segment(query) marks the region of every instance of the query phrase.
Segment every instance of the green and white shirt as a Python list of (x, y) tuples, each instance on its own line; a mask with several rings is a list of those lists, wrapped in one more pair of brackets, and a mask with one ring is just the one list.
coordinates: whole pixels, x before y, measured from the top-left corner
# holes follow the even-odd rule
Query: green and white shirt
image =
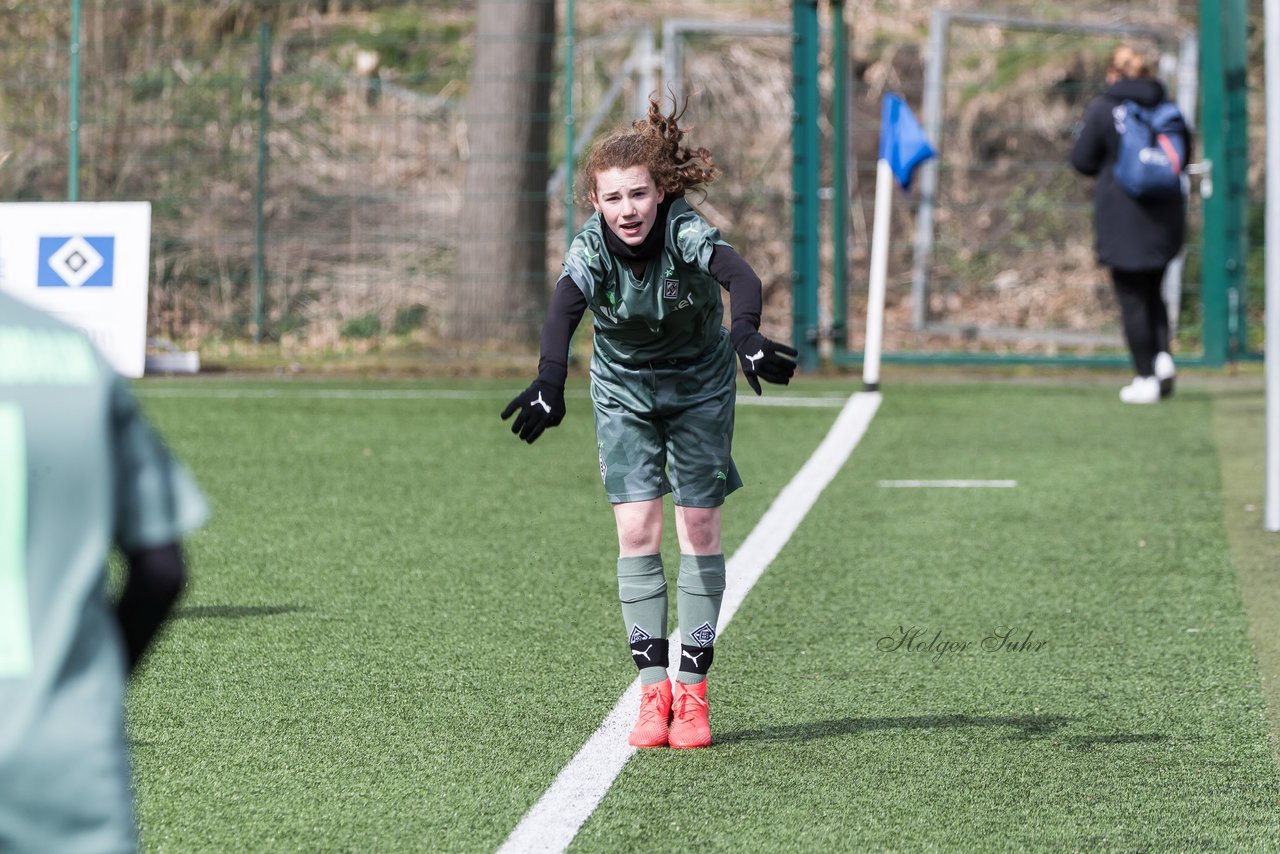
[(661, 360), (692, 361), (706, 357), (719, 346), (723, 331), (722, 287), (708, 271), (715, 246), (726, 245), (719, 232), (692, 210), (685, 199), (677, 199), (670, 205), (662, 254), (648, 262), (643, 276), (637, 277), (626, 262), (609, 253), (602, 230), (608, 227), (598, 213), (590, 218), (573, 240), (562, 269), (584, 295), (594, 316), (594, 347), (596, 356), (616, 363), (635, 365)]
[(0, 293), (0, 851), (132, 851), (137, 845), (123, 716), (127, 661), (114, 609), (107, 597), (107, 554), (113, 546), (132, 551), (174, 543), (204, 522), (208, 506), (193, 480), (150, 429), (127, 386), (78, 331)]

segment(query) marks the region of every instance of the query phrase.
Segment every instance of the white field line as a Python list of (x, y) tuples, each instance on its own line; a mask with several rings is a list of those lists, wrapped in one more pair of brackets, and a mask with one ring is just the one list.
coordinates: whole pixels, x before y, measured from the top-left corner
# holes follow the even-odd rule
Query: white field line
[[(145, 398), (198, 398), (239, 400), (244, 399), (300, 399), (421, 400), (508, 400), (520, 389), (484, 391), (457, 389), (383, 389), (299, 388), (293, 389), (169, 387), (149, 387), (144, 383), (133, 387), (135, 394)], [(791, 397), (776, 395), (756, 396), (740, 395), (737, 400), (738, 405), (779, 407), (838, 408), (845, 404), (845, 397)], [(586, 392), (568, 392), (569, 399), (589, 397)]]
[(842, 407), (845, 403), (845, 397), (803, 397), (763, 396), (759, 397), (739, 395), (736, 401), (737, 405), (787, 407), (836, 408)]
[(1014, 488), (1018, 485), (1016, 480), (880, 480), (878, 486), (888, 488)]
[[(499, 849), (499, 854), (524, 854), (528, 852), (563, 852), (600, 802), (635, 750), (626, 741), (639, 703), (640, 683), (635, 679), (603, 722), (554, 780), (538, 802), (532, 806)], [(826, 437), (797, 474), (780, 493), (726, 565), (727, 584), (718, 623), (720, 635), (756, 581), (775, 558), (864, 435), (880, 403), (880, 394), (859, 392), (850, 397)], [(673, 644), (678, 637), (678, 630), (669, 639)]]

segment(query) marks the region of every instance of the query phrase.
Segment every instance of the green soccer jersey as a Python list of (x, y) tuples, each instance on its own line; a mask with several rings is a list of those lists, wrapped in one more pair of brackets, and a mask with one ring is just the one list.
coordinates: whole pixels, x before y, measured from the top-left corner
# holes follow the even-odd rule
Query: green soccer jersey
[(723, 309), (720, 285), (708, 272), (715, 245), (728, 245), (721, 240), (719, 230), (709, 225), (680, 198), (669, 207), (663, 253), (649, 261), (642, 277), (635, 276), (628, 264), (609, 253), (602, 230), (607, 228), (599, 214), (592, 216), (574, 239), (565, 260), (563, 274), (569, 276), (585, 296), (594, 317), (594, 347), (596, 356), (620, 364), (637, 365), (660, 360), (690, 361), (706, 357), (718, 347), (722, 334)]
[(79, 332), (0, 293), (0, 851), (129, 851), (137, 848), (123, 714), (126, 658), (119, 626), (106, 593), (106, 557), (112, 545), (133, 551), (173, 543), (204, 522), (207, 505), (191, 477), (169, 454), (148, 425), (126, 385)]

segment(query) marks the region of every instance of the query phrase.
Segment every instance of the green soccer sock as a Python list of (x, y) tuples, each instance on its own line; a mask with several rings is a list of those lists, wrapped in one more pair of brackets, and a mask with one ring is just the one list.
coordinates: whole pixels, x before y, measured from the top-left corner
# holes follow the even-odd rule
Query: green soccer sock
[(687, 684), (695, 684), (703, 681), (711, 661), (726, 580), (724, 554), (698, 555), (682, 554), (677, 583), (677, 604), (682, 646), (678, 681)]
[(642, 684), (655, 684), (666, 679), (669, 660), (667, 646), (667, 588), (661, 554), (619, 557), (617, 567), (621, 608), (632, 656), (639, 670)]

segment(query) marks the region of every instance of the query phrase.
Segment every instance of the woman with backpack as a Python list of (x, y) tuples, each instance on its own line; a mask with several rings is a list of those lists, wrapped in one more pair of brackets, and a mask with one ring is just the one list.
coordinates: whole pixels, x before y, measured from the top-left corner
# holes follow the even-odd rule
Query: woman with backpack
[[(1170, 353), (1168, 314), (1160, 290), (1168, 264), (1181, 252), (1185, 237), (1186, 203), (1181, 187), (1182, 162), (1191, 146), (1190, 134), (1175, 108), (1167, 105), (1165, 86), (1153, 76), (1148, 60), (1130, 45), (1120, 45), (1113, 51), (1106, 77), (1108, 88), (1088, 105), (1069, 160), (1081, 174), (1096, 177), (1094, 196), (1095, 245), (1099, 263), (1109, 268), (1135, 373), (1133, 381), (1119, 392), (1124, 403), (1153, 404), (1172, 393), (1175, 369)], [(1153, 190), (1149, 193), (1117, 178), (1117, 162), (1123, 155), (1122, 133), (1150, 134), (1145, 123), (1159, 107), (1174, 119), (1163, 141), (1152, 137), (1148, 151), (1174, 172), (1176, 190)], [(1127, 153), (1119, 166), (1122, 172), (1130, 166), (1149, 167), (1150, 163), (1130, 164)]]

